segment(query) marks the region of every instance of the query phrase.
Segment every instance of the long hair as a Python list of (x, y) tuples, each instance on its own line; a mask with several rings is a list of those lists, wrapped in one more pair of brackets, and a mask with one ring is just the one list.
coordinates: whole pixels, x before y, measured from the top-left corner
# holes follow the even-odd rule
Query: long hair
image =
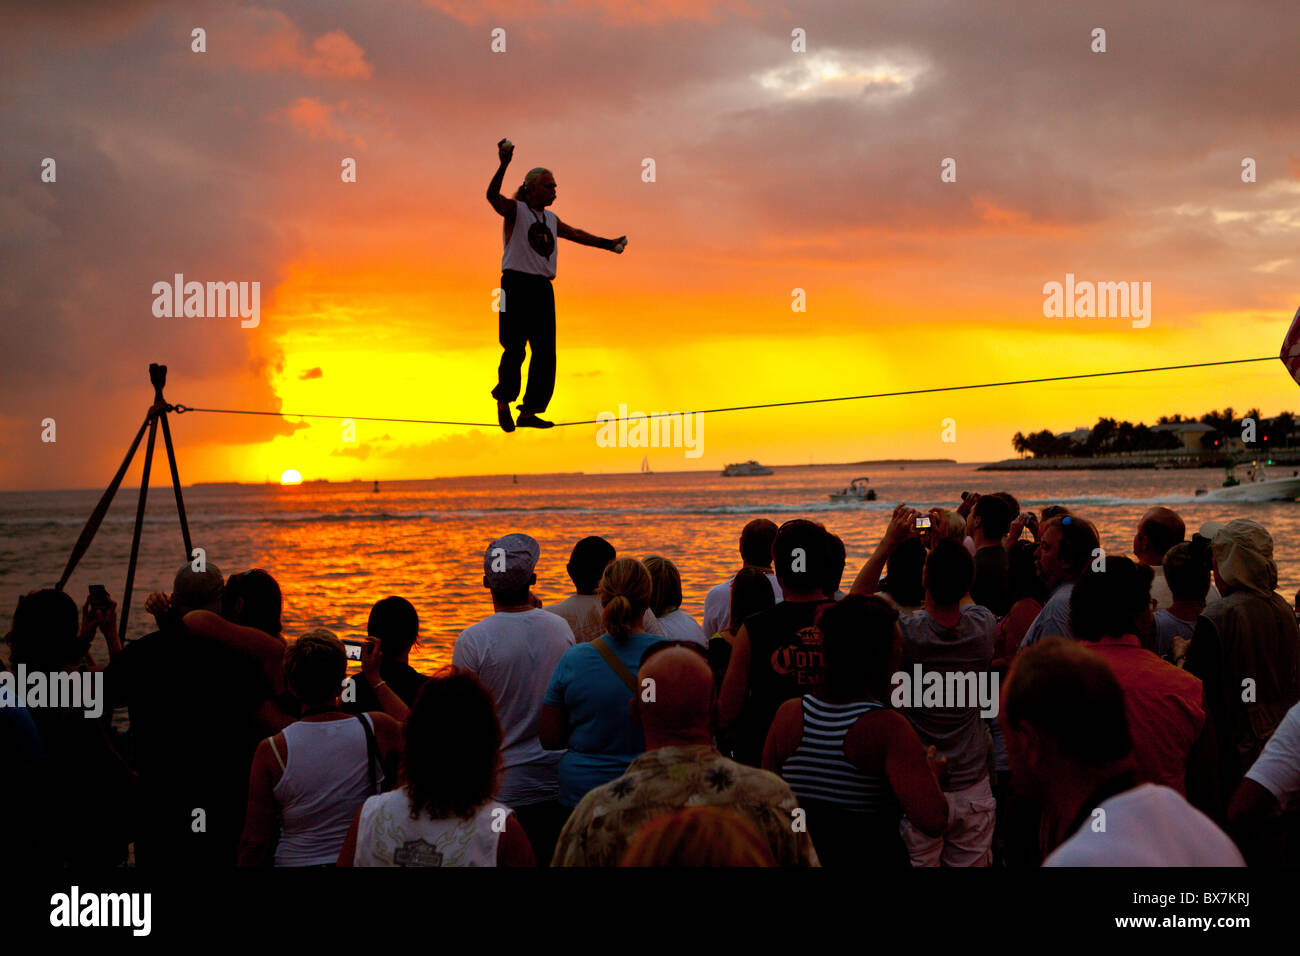
[(746, 567), (738, 571), (732, 580), (730, 603), (730, 629), (734, 632), (738, 632), (745, 619), (751, 615), (775, 607), (776, 600), (774, 592), (766, 572), (756, 567)]
[(643, 559), (642, 563), (650, 575), (652, 584), (650, 608), (658, 618), (667, 613), (680, 607), (683, 599), (680, 574), (676, 566), (668, 559), (662, 556), (652, 554)]
[(598, 589), (598, 595), (603, 607), (602, 618), (605, 629), (613, 638), (625, 638), (639, 625), (649, 605), (652, 589), (650, 574), (641, 563), (633, 558), (627, 557), (617, 559), (609, 564), (603, 573)]
[(515, 192), (513, 199), (526, 202), (529, 192), (535, 185), (542, 175), (551, 172), (547, 168), (541, 167), (534, 167), (527, 172), (522, 183)]
[(502, 732), (492, 697), (473, 672), (452, 666), (432, 676), (420, 689), (404, 729), (403, 769), (413, 820), (423, 812), (435, 820), (456, 817), (468, 820), (495, 792), (499, 772)]

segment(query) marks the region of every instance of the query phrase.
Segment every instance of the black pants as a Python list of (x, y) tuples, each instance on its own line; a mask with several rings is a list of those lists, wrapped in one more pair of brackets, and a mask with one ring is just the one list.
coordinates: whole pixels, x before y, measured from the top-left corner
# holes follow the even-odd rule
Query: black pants
[(526, 805), (514, 808), (515, 816), (529, 838), (539, 867), (549, 867), (559, 835), (570, 814), (570, 809), (555, 801), (547, 801), (542, 803)]
[(498, 383), (491, 393), (495, 399), (509, 403), (519, 395), (526, 345), (532, 349), (527, 388), (520, 408), (524, 413), (540, 413), (546, 409), (554, 390), (556, 366), (556, 326), (553, 290), (551, 280), (543, 276), (504, 269), (501, 282), (505, 307), (499, 314), (499, 340), (504, 351), (499, 365)]

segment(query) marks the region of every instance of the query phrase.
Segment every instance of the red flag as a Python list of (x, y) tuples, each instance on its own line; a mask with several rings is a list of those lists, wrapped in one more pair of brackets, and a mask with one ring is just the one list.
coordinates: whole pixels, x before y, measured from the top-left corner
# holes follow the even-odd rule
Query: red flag
[(1300, 309), (1298, 309), (1283, 342), (1280, 357), (1292, 377), (1300, 385)]

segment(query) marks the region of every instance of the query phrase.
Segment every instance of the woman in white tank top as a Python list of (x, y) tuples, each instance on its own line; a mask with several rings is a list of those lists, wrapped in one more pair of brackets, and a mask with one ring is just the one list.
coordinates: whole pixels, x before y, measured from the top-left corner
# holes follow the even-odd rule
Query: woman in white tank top
[(431, 677), (422, 688), (405, 724), (404, 786), (392, 792), (370, 797), (357, 813), (337, 860), (340, 866), (392, 867), (475, 866), (534, 866), (536, 861), (526, 835), (510, 808), (493, 799), (500, 771), (502, 734), (491, 695), (471, 671), (453, 668)]
[(335, 864), (350, 822), (360, 805), (383, 784), (382, 761), (400, 746), (400, 726), (393, 718), (378, 712), (355, 717), (339, 711), (341, 689), (346, 672), (346, 656), (342, 643), (330, 631), (320, 629), (305, 635), (286, 648), (284, 666), (286, 683), (303, 704), (302, 718), (259, 745), (250, 775), (249, 807), (239, 851), (240, 866), (324, 866)]

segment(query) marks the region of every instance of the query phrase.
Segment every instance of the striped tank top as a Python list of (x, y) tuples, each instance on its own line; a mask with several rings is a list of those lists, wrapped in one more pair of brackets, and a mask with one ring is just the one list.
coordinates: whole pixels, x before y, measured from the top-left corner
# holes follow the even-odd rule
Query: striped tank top
[(781, 774), (800, 801), (818, 801), (852, 811), (877, 814), (897, 812), (898, 804), (885, 774), (867, 774), (850, 764), (843, 753), (846, 734), (860, 717), (884, 706), (876, 701), (861, 701), (844, 704), (829, 704), (812, 695), (802, 697), (803, 733), (798, 747), (781, 768)]

